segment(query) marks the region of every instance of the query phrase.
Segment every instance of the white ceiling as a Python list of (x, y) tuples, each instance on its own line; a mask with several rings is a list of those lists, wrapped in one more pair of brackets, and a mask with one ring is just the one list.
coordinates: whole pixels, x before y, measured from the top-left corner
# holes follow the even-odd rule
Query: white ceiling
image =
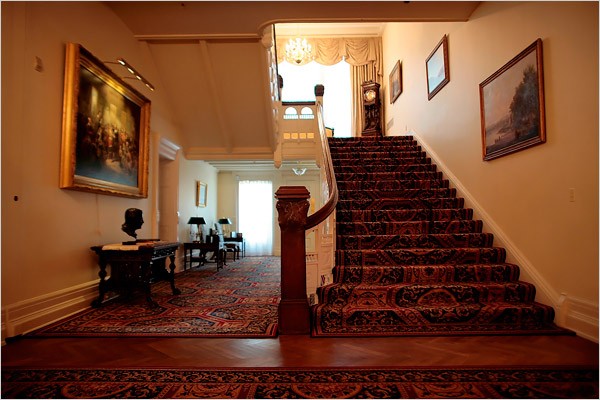
[(377, 1), (327, 2), (228, 1), (194, 2), (169, 1), (109, 2), (104, 3), (118, 15), (140, 41), (146, 43), (158, 71), (159, 77), (146, 76), (167, 99), (183, 139), (182, 148), (187, 158), (211, 161), (218, 169), (230, 169), (241, 162), (246, 167), (271, 165), (273, 160), (274, 140), (270, 130), (272, 125), (267, 64), (261, 38), (265, 28), (276, 22), (276, 36), (281, 37), (300, 33), (306, 36), (380, 36), (387, 21), (466, 21), (479, 2), (420, 2)]

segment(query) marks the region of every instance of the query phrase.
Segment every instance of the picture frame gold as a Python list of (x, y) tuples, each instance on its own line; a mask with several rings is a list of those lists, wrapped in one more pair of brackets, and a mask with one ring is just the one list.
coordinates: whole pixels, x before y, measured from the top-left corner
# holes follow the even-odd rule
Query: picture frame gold
[(483, 161), (491, 160), (533, 146), (546, 142), (543, 60), (543, 51), (542, 40), (538, 39), (531, 44), (479, 85), (482, 144)]
[(450, 79), (448, 41), (448, 36), (444, 35), (443, 37), (426, 59), (426, 74), (427, 78), (428, 100), (430, 100), (445, 86), (449, 83)]
[(402, 80), (402, 61), (398, 60), (389, 76), (390, 98), (390, 104), (394, 103), (403, 91)]
[(151, 101), (126, 83), (81, 45), (76, 43), (67, 43), (65, 61), (60, 178), (60, 188), (103, 194), (135, 198), (148, 198), (148, 167), (150, 116)]
[(199, 181), (198, 181), (196, 183), (196, 206), (199, 207), (206, 207), (207, 203), (207, 184)]

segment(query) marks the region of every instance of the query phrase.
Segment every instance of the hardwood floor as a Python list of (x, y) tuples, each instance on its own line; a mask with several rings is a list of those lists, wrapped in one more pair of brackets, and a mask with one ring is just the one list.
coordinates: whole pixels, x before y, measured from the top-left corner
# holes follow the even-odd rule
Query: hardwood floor
[(442, 337), (366, 338), (311, 338), (307, 336), (282, 336), (273, 339), (175, 338), (43, 338), (39, 339), (21, 338), (13, 340), (2, 347), (2, 366), (7, 367), (195, 367), (338, 367), (361, 366), (381, 367), (390, 366), (446, 366), (577, 365), (598, 366), (598, 344), (575, 336), (498, 336)]

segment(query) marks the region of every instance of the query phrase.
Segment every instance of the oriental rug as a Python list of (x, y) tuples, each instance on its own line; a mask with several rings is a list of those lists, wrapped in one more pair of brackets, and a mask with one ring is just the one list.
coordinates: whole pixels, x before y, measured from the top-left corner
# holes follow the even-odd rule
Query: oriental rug
[(215, 264), (207, 264), (199, 269), (189, 270), (176, 274), (175, 283), (181, 294), (173, 295), (168, 282), (164, 281), (152, 284), (152, 296), (158, 306), (152, 307), (142, 295), (129, 299), (116, 298), (104, 303), (100, 308), (92, 308), (31, 333), (28, 337), (83, 337), (125, 337), (129, 336), (138, 337), (158, 336), (179, 337), (273, 337), (277, 335), (278, 306), (280, 299), (280, 257), (246, 257), (229, 264), (217, 272)]
[(318, 336), (480, 335), (485, 334), (573, 334), (554, 325), (554, 308), (535, 301), (536, 289), (533, 284), (519, 280), (520, 267), (506, 262), (506, 249), (494, 245), (494, 235), (483, 231), (483, 221), (473, 219), (473, 209), (465, 208), (465, 203), (412, 136), (377, 137), (328, 139), (339, 192), (339, 200), (336, 210), (336, 258), (333, 284), (318, 288), (318, 304), (312, 307), (312, 335)]
[(2, 398), (227, 398), (243, 399), (344, 398), (414, 398), (598, 398), (598, 370), (574, 367), (510, 367), (376, 368), (289, 368), (167, 369), (2, 369)]

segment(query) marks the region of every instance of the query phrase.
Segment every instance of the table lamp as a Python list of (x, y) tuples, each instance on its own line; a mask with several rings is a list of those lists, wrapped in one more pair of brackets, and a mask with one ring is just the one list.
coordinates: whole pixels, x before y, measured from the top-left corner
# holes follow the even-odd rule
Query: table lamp
[(196, 242), (202, 243), (203, 237), (202, 238), (202, 233), (200, 225), (202, 225), (206, 224), (206, 223), (203, 217), (191, 217), (188, 222), (188, 224), (197, 226), (196, 238), (197, 239), (193, 241)]
[[(222, 225), (231, 225), (232, 223), (230, 219), (228, 218), (220, 218), (218, 221), (219, 224)], [(225, 229), (225, 227), (223, 227), (223, 235), (226, 236), (227, 236)]]

